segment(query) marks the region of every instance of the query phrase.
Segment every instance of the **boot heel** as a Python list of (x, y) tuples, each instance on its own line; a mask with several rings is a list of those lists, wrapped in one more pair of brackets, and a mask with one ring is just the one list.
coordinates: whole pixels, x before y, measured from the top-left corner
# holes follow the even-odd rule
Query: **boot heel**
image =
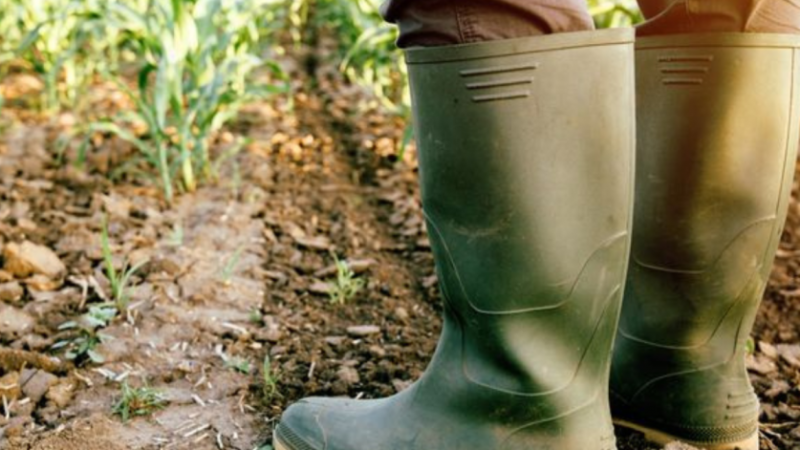
[(759, 450), (759, 440), (757, 432), (746, 438), (736, 442), (715, 444), (687, 442), (679, 438), (652, 428), (645, 427), (622, 419), (614, 419), (613, 423), (617, 426), (629, 429), (643, 434), (646, 440), (657, 445), (663, 446), (675, 442), (682, 442), (706, 450)]

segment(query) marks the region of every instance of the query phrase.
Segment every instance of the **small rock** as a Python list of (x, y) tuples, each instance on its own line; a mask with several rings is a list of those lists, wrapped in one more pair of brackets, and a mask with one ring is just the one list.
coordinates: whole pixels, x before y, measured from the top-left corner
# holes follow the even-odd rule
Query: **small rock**
[(17, 282), (13, 281), (0, 284), (0, 301), (9, 302), (15, 302), (21, 299), (21, 298), (24, 293), (22, 286)]
[(113, 217), (124, 219), (129, 217), (132, 206), (131, 202), (126, 198), (114, 195), (109, 196), (102, 196), (102, 201), (105, 211)]
[(324, 342), (335, 347), (340, 345), (344, 342), (345, 338), (346, 337), (336, 336), (329, 336), (324, 338)]
[(2, 377), (0, 377), (0, 397), (5, 397), (10, 402), (19, 399), (21, 396), (20, 373), (15, 371), (8, 373)]
[(667, 444), (664, 448), (664, 450), (698, 450), (697, 448), (687, 444), (679, 442), (674, 442)]
[(412, 383), (411, 381), (405, 381), (397, 379), (393, 379), (395, 380), (392, 380), (392, 384), (396, 391), (396, 392), (400, 392), (408, 388)]
[(397, 320), (404, 322), (406, 321), (411, 317), (406, 309), (402, 307), (399, 307), (394, 310), (394, 315)]
[(780, 356), (775, 346), (761, 340), (758, 345), (761, 352), (766, 356), (772, 359), (776, 359)]
[(66, 273), (66, 267), (56, 254), (47, 247), (41, 246), (25, 240), (22, 244), (10, 243), (3, 248), (4, 265), (4, 269), (18, 278), (26, 278), (34, 274), (41, 274), (53, 279), (57, 279), (63, 277)]
[(777, 352), (784, 361), (795, 368), (800, 368), (800, 345), (792, 344), (780, 344), (775, 347)]
[(68, 406), (72, 399), (75, 389), (75, 384), (69, 380), (61, 380), (47, 391), (46, 396), (47, 400), (57, 407), (62, 409)]
[(331, 244), (330, 240), (326, 237), (322, 236), (313, 237), (293, 236), (294, 240), (299, 246), (315, 250), (325, 251), (331, 249)]
[(35, 319), (27, 313), (21, 310), (6, 304), (0, 303), (0, 340), (12, 341), (21, 336), (29, 332), (33, 327), (35, 323)]
[(16, 416), (18, 417), (13, 417), (5, 428), (5, 437), (18, 437), (22, 436), (24, 432), (27, 425), (33, 421), (32, 416)]
[(37, 274), (23, 281), (27, 287), (31, 290), (41, 292), (51, 292), (56, 290), (62, 286), (63, 282), (59, 279), (52, 279), (44, 275)]
[(767, 375), (773, 373), (777, 371), (777, 367), (776, 363), (772, 360), (768, 358), (761, 355), (747, 355), (746, 360), (746, 366), (748, 370), (754, 372), (758, 373), (762, 375)]
[(22, 386), (22, 391), (25, 396), (31, 399), (33, 403), (38, 404), (52, 386), (54, 386), (58, 381), (59, 378), (47, 372), (39, 370)]
[(381, 332), (380, 327), (371, 325), (362, 325), (360, 326), (352, 326), (347, 328), (348, 335), (355, 337), (362, 337), (374, 334), (377, 334)]
[(270, 349), (270, 356), (276, 356), (281, 355), (286, 353), (287, 349), (285, 346), (275, 346)]
[(348, 385), (352, 385), (360, 383), (360, 377), (357, 370), (351, 367), (341, 367), (337, 372), (338, 379)]
[[(345, 262), (352, 272), (357, 275), (365, 272), (378, 262), (373, 259), (356, 259), (352, 260), (346, 260)], [(314, 273), (314, 276), (321, 278), (326, 278), (337, 274), (337, 266), (334, 264), (326, 267)]]
[(263, 341), (275, 343), (279, 341), (282, 337), (282, 333), (279, 325), (275, 317), (270, 315), (266, 315), (262, 319), (264, 326), (255, 331), (255, 339), (258, 341)]
[(371, 346), (370, 345), (369, 351), (371, 355), (375, 357), (380, 359), (385, 357), (387, 353), (382, 347), (375, 345)]
[(328, 296), (332, 288), (332, 287), (329, 283), (321, 282), (315, 282), (308, 287), (308, 292), (317, 295), (323, 295)]
[(772, 380), (772, 383), (769, 389), (764, 392), (763, 395), (765, 398), (772, 399), (776, 398), (778, 396), (790, 391), (792, 389), (791, 385), (787, 382), (783, 380)]

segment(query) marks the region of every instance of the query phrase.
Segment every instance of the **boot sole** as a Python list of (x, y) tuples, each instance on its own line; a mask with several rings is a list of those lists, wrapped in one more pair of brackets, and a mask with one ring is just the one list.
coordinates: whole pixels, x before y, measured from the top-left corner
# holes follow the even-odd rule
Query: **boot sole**
[[(757, 432), (751, 436), (741, 441), (733, 443), (717, 444), (711, 444), (711, 445), (695, 442), (686, 441), (674, 436), (649, 428), (638, 425), (624, 420), (614, 419), (613, 424), (642, 433), (649, 442), (659, 445), (663, 447), (670, 443), (678, 441), (700, 448), (707, 450), (759, 450), (759, 441)], [(273, 435), (273, 443), (275, 450), (293, 450), (282, 443), (275, 432)]]
[(274, 432), (273, 433), (273, 445), (275, 450), (292, 450), (287, 446), (280, 441), (277, 435), (277, 431), (276, 431)]
[(670, 443), (678, 441), (706, 450), (759, 450), (759, 440), (757, 431), (747, 438), (736, 442), (728, 443), (717, 443), (711, 444), (699, 442), (688, 441), (679, 437), (668, 434), (661, 431), (636, 424), (625, 420), (617, 419), (613, 419), (613, 424), (642, 433), (647, 441), (661, 446), (665, 446)]

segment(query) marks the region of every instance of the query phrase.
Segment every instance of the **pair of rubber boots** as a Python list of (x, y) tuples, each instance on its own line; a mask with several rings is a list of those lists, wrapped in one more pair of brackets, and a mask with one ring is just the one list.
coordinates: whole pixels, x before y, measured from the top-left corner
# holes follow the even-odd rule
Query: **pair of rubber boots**
[(276, 450), (614, 450), (614, 423), (641, 431), (653, 442), (683, 441), (703, 448), (757, 450), (759, 406), (744, 365), (747, 341), (783, 229), (795, 166), (800, 106), (797, 88), (800, 38), (795, 36), (744, 34), (673, 35), (635, 40), (630, 29), (573, 33), (441, 48), (413, 49), (407, 52), (418, 139), (423, 202), (444, 301), (444, 331), (430, 367), (419, 381), (395, 396), (378, 400), (307, 398), (288, 408), (274, 434)]

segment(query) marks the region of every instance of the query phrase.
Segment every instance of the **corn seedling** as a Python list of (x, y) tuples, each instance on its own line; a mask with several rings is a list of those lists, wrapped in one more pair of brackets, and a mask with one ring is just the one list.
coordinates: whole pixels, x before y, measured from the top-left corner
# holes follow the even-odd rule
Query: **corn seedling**
[(272, 400), (278, 392), (277, 389), (277, 377), (273, 370), (269, 355), (266, 355), (262, 364), (262, 396), (266, 403)]
[(115, 269), (108, 232), (107, 219), (104, 218), (101, 233), (101, 241), (102, 253), (106, 275), (109, 281), (111, 292), (111, 297), (118, 311), (126, 311), (130, 300), (129, 289), (129, 284), (132, 276), (143, 266), (150, 261), (146, 259), (130, 267), (128, 261), (126, 260), (120, 272)]
[(237, 372), (244, 374), (249, 374), (251, 370), (251, 366), (250, 362), (245, 359), (236, 357), (232, 357), (225, 360), (225, 366)]
[(153, 388), (146, 386), (135, 388), (130, 386), (126, 380), (121, 385), (121, 395), (119, 400), (114, 406), (112, 412), (117, 415), (119, 415), (123, 422), (127, 422), (130, 418), (140, 416), (148, 415), (159, 409), (164, 408), (168, 403), (161, 392)]
[(221, 282), (226, 285), (230, 285), (235, 271), (238, 264), (241, 258), (242, 253), (244, 249), (244, 245), (240, 245), (234, 252), (226, 262), (222, 270), (220, 277)]
[(357, 278), (355, 274), (349, 266), (346, 261), (339, 260), (334, 254), (336, 270), (337, 268), (337, 277), (335, 281), (330, 284), (329, 292), (330, 302), (338, 304), (344, 304), (355, 296), (364, 286), (364, 280)]
[(167, 241), (167, 245), (171, 247), (181, 247), (184, 242), (184, 230), (181, 224), (177, 223), (173, 225), (172, 231)]
[(52, 350), (66, 349), (65, 357), (79, 364), (88, 360), (98, 364), (104, 362), (104, 358), (96, 351), (96, 347), (111, 338), (98, 330), (106, 327), (117, 316), (118, 312), (116, 308), (106, 305), (96, 305), (90, 307), (88, 312), (75, 321), (66, 322), (59, 326), (59, 330), (75, 330), (78, 334), (71, 338), (58, 341), (52, 346)]

